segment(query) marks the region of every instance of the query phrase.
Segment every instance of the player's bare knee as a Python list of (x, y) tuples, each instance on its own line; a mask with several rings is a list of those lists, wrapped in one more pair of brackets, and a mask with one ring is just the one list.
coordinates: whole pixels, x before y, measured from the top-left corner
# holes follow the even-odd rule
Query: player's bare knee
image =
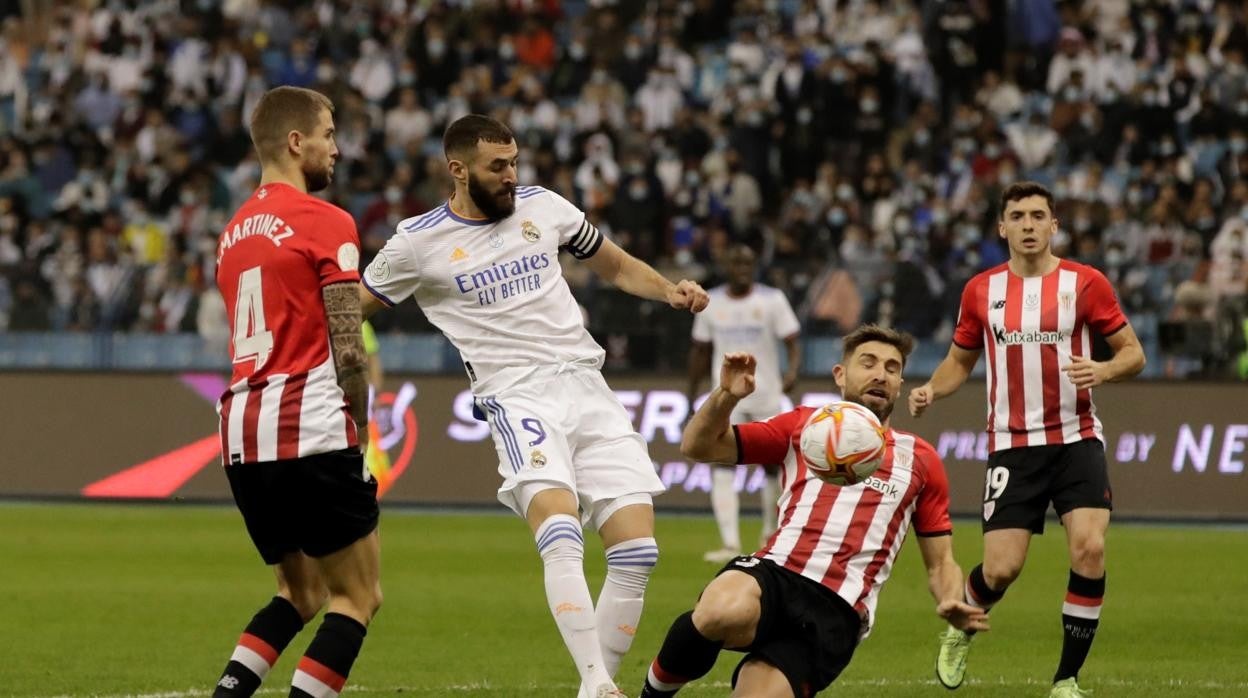
[(1003, 591), (1018, 578), (1022, 570), (1022, 561), (1007, 560), (994, 563), (985, 561), (983, 565), (983, 578), (990, 588), (996, 591)]
[(1072, 567), (1082, 575), (1086, 571), (1094, 573), (1103, 570), (1104, 564), (1104, 538), (1088, 536), (1072, 541), (1071, 550), (1071, 557)]
[(695, 626), (706, 638), (714, 640), (726, 640), (751, 630), (757, 619), (757, 603), (753, 600), (722, 594), (704, 595), (695, 608), (692, 619)]
[(323, 585), (303, 585), (298, 587), (294, 587), (286, 589), (287, 598), (296, 609), (304, 623), (311, 621), (320, 611), (329, 600), (329, 590)]

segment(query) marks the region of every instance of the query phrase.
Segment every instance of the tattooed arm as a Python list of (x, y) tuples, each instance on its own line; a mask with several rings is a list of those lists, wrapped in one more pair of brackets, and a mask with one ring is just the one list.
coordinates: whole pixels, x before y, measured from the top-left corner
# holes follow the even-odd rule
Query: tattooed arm
[(322, 291), (338, 385), (344, 392), (350, 413), (356, 425), (361, 451), (365, 450), (368, 434), (368, 398), (369, 388), (367, 368), (367, 358), (361, 331), (361, 308), (357, 282), (328, 284)]

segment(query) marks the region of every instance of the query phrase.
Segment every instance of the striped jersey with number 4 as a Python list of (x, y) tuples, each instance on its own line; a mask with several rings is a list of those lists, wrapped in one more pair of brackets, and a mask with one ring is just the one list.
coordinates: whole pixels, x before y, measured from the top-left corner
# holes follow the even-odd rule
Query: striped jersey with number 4
[(223, 463), (232, 464), (290, 459), (334, 451), (359, 444), (343, 391), (338, 387), (321, 289), (328, 284), (358, 281), (359, 241), (354, 222), (345, 211), (285, 184), (267, 184), (257, 190), (234, 215), (220, 236), (218, 246), (217, 285), (224, 299), (231, 328), (230, 354), (233, 365), (231, 384), (218, 403)]
[(1090, 356), (1091, 330), (1108, 337), (1128, 324), (1108, 280), (1096, 268), (1063, 259), (1055, 270), (1041, 277), (1019, 277), (1005, 263), (972, 277), (964, 289), (953, 343), (967, 350), (986, 350), (989, 448), (994, 452), (1011, 448), (1074, 442), (1104, 436), (1088, 389), (1078, 390), (1062, 370), (1075, 356)]

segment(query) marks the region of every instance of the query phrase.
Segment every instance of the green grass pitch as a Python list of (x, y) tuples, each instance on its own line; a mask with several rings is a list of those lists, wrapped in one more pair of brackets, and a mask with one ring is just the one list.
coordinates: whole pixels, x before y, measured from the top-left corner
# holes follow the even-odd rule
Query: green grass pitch
[[(252, 550), (236, 511), (223, 507), (0, 504), (0, 693), (6, 696), (139, 696), (173, 698), (208, 694), (243, 625), (272, 592), (270, 574)], [(575, 696), (576, 677), (544, 604), (540, 564), (522, 522), (507, 516), (388, 511), (382, 516), (384, 605), (350, 678), (348, 694), (387, 696)], [(1248, 531), (1232, 528), (1119, 525), (1112, 527), (1108, 544), (1109, 580), (1102, 627), (1081, 681), (1099, 698), (1150, 696), (1243, 696), (1248, 687)], [(975, 639), (967, 683), (954, 695), (935, 684), (932, 668), (940, 622), (934, 615), (916, 547), (909, 541), (882, 593), (877, 627), (829, 694), (851, 696), (1044, 696), (1060, 649), (1060, 607), (1067, 570), (1061, 527), (1051, 525), (1048, 534), (1035, 540), (1024, 574), (992, 617), (994, 631)], [(662, 556), (648, 593), (641, 629), (620, 673), (621, 686), (634, 696), (672, 618), (690, 607), (715, 568), (699, 558), (715, 539), (710, 518), (661, 516), (657, 527)], [(723, 696), (738, 654), (725, 652), (712, 674), (682, 692), (682, 696)], [(270, 675), (263, 694), (283, 696), (294, 662), (312, 635), (305, 629)], [(970, 522), (958, 525), (954, 546), (965, 569), (979, 560), (979, 528)], [(603, 572), (601, 549), (595, 539), (587, 551), (588, 571), (595, 594)]]

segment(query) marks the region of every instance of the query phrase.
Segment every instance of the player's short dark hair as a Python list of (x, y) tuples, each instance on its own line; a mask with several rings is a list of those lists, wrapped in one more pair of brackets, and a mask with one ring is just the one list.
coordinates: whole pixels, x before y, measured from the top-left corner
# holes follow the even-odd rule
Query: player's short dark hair
[(479, 141), (503, 145), (509, 144), (515, 140), (512, 132), (505, 124), (488, 116), (477, 114), (469, 114), (454, 121), (445, 131), (443, 139), (444, 152), (448, 160), (457, 159), (476, 149)]
[(1053, 195), (1048, 188), (1038, 182), (1030, 181), (1020, 181), (1010, 185), (1002, 192), (1000, 201), (999, 218), (1003, 219), (1008, 202), (1020, 200), (1032, 196), (1040, 196), (1046, 200), (1051, 216), (1055, 210), (1055, 204)]
[(270, 162), (277, 159), (285, 149), (289, 132), (293, 130), (309, 135), (317, 128), (322, 110), (327, 110), (332, 114), (334, 110), (333, 102), (322, 93), (309, 89), (291, 86), (280, 86), (267, 91), (258, 102), (251, 116), (250, 131), (252, 141), (262, 162)]
[(842, 360), (847, 361), (862, 344), (874, 341), (891, 345), (897, 349), (901, 355), (903, 367), (916, 342), (913, 336), (906, 332), (884, 327), (876, 324), (863, 324), (843, 338), (843, 353)]

